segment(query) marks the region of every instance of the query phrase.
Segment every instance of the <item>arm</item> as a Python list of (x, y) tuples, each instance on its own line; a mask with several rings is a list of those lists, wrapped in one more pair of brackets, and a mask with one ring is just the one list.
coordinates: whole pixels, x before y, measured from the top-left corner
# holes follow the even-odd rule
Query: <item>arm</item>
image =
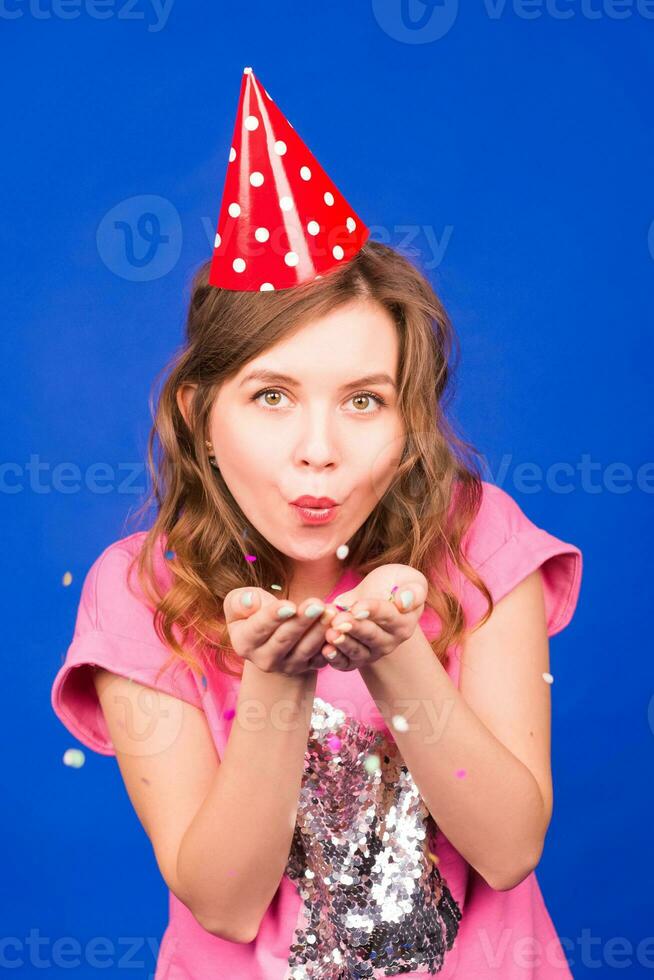
[[(260, 922), (278, 887), (288, 860), (295, 825), (317, 673), (313, 671), (295, 676), (264, 672), (246, 660), (239, 694), (237, 710), (222, 763), (206, 798), (191, 823), (182, 841), (177, 862), (178, 875), (199, 907), (203, 908), (211, 932), (219, 931), (221, 923), (232, 922), (235, 929), (249, 941), (256, 935)], [(243, 702), (253, 702), (241, 725), (240, 720)]]
[[(420, 628), (391, 654), (359, 670), (389, 727), (394, 714), (406, 714), (409, 731), (391, 730), (404, 759), (434, 820), (454, 846), (491, 886), (500, 891), (514, 887), (534, 869), (540, 858), (552, 807), (550, 759), (550, 690), (541, 673), (548, 670), (548, 644), (542, 583), (537, 569), (498, 603), (488, 621), (468, 637), (461, 653), (461, 677), (459, 690), (435, 656)], [(465, 777), (457, 777), (458, 770), (465, 770)]]
[(235, 716), (222, 762), (218, 759), (204, 713), (186, 702), (103, 670), (96, 675), (96, 687), (128, 794), (151, 841), (161, 873), (171, 889), (209, 933), (236, 942), (251, 942), (283, 875), (293, 836), (316, 680), (315, 670), (296, 676), (265, 672), (245, 661)]

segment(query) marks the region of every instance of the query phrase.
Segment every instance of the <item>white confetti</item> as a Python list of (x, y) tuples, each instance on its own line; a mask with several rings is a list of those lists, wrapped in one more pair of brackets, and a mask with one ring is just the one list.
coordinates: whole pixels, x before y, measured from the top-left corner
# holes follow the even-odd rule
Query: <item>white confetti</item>
[(68, 766), (74, 768), (79, 768), (83, 766), (85, 762), (85, 755), (83, 751), (77, 748), (72, 748), (65, 751), (63, 757), (63, 763)]

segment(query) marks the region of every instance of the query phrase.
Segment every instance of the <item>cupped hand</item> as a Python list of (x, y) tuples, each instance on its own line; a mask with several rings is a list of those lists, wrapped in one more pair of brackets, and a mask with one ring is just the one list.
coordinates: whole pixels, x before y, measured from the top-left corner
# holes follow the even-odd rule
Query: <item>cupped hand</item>
[[(308, 598), (298, 606), (290, 601), (277, 599), (265, 590), (253, 587), (233, 589), (224, 598), (224, 612), (231, 643), (236, 653), (243, 658), (249, 660), (264, 672), (278, 672), (290, 675), (300, 674), (326, 666), (326, 661), (320, 652), (326, 641), (326, 626), (338, 609), (333, 605), (316, 598)], [(249, 598), (249, 605), (243, 602)]]
[(333, 616), (326, 633), (327, 642), (322, 648), (322, 653), (335, 669), (350, 671), (370, 664), (389, 654), (412, 636), (424, 611), (428, 582), (423, 574), (410, 566), (399, 564), (387, 564), (376, 569), (368, 575), (352, 590), (333, 598), (334, 605), (348, 606), (347, 611), (340, 611)]

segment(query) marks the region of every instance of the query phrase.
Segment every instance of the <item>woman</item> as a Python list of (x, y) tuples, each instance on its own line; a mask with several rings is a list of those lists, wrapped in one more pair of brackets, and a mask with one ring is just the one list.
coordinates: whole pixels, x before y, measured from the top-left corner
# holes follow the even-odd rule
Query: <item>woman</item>
[[(580, 589), (581, 551), (533, 524), (507, 493), (479, 478), (472, 449), (456, 436), (444, 413), (455, 336), (445, 310), (422, 273), (392, 249), (370, 240), (350, 262), (314, 282), (271, 293), (220, 290), (208, 285), (209, 263), (200, 269), (193, 284), (184, 345), (167, 374), (149, 441), (157, 516), (152, 527), (114, 542), (97, 558), (85, 580), (73, 641), (53, 685), (52, 706), (64, 724), (87, 746), (116, 757), (132, 803), (152, 843), (170, 898), (170, 917), (157, 964), (157, 979), (214, 976), (248, 978), (419, 976), (542, 978), (571, 976), (535, 876), (552, 810), (548, 639), (570, 622)], [(321, 516), (292, 503), (305, 494), (335, 501)], [(152, 450), (155, 433), (163, 450), (156, 465)], [(345, 562), (335, 554), (343, 543), (350, 549)]]
[(394, 250), (370, 240), (368, 231), (249, 69), (245, 69), (213, 255), (194, 277), (184, 346), (167, 372), (150, 436), (149, 459), (157, 515), (152, 526), (110, 544), (94, 562), (84, 582), (74, 637), (52, 689), (53, 710), (81, 742), (103, 754), (115, 754), (131, 801), (152, 845), (170, 896), (170, 919), (158, 958), (156, 980), (220, 977), (250, 980), (407, 976), (547, 978), (571, 975), (535, 877), (552, 809), (548, 638), (570, 622), (580, 590), (581, 552), (533, 524), (508, 494), (481, 479), (474, 449), (457, 436), (445, 413), (455, 336), (444, 308), (423, 274)]

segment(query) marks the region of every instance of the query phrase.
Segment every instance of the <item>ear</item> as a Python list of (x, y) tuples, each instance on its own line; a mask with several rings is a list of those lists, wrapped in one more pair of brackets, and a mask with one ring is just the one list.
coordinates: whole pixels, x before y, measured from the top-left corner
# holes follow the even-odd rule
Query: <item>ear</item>
[(176, 394), (176, 398), (179, 409), (189, 429), (191, 428), (190, 423), (190, 410), (191, 402), (198, 384), (192, 383), (185, 383), (178, 387)]

